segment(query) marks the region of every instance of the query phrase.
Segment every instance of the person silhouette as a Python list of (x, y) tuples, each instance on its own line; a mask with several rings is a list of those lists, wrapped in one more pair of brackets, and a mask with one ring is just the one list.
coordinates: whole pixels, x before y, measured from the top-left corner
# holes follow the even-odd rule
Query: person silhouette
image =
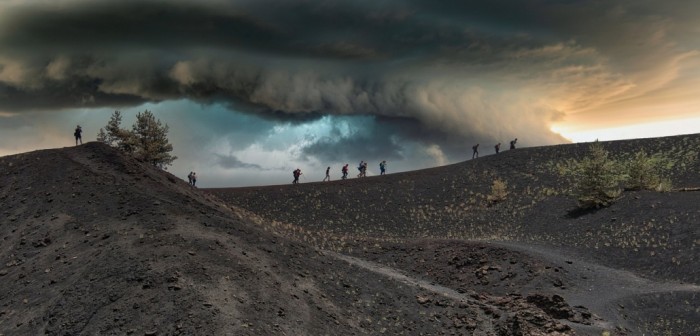
[(74, 132), (75, 142), (76, 140), (76, 147), (78, 144), (79, 141), (81, 145), (82, 143), (82, 129), (80, 125), (77, 125)]
[(341, 171), (342, 173), (342, 178), (343, 180), (347, 178), (348, 174), (348, 165), (350, 165), (346, 163), (343, 167)]
[(293, 179), (293, 184), (298, 184), (299, 182), (299, 178), (302, 174), (300, 169), (298, 167), (297, 169), (293, 171), (294, 181)]
[(330, 165), (326, 170), (326, 174), (323, 180), (324, 181), (331, 181), (330, 178)]

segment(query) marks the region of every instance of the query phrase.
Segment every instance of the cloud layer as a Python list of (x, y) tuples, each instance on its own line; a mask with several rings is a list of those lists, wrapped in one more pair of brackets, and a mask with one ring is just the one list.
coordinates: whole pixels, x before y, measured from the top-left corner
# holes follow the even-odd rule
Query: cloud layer
[[(549, 144), (565, 141), (550, 130), (552, 124), (586, 125), (608, 121), (612, 126), (638, 118), (642, 121), (697, 114), (700, 65), (700, 24), (693, 13), (700, 13), (699, 2), (681, 0), (673, 2), (536, 0), (514, 1), (445, 0), (323, 1), (290, 0), (264, 1), (242, 0), (164, 1), (0, 0), (0, 117), (44, 111), (109, 108), (116, 109), (184, 99), (206, 104), (216, 104), (275, 123), (301, 125), (317, 122), (328, 115), (348, 124), (344, 134), (340, 125), (328, 136), (313, 135), (298, 154), (309, 159), (341, 160), (368, 154), (394, 159), (406, 158), (408, 142), (449, 162), (476, 143), (497, 143), (518, 137), (524, 145)], [(241, 167), (247, 165), (231, 153), (216, 153), (221, 166)]]

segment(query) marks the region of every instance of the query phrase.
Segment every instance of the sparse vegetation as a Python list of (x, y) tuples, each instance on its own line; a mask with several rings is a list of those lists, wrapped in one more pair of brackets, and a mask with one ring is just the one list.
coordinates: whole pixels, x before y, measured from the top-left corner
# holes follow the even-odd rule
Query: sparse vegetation
[(152, 164), (157, 167), (164, 168), (172, 163), (178, 157), (171, 155), (174, 147), (169, 142), (167, 135), (169, 128), (168, 124), (163, 125), (159, 119), (156, 119), (152, 112), (147, 110), (136, 115), (137, 119), (131, 130), (122, 129), (121, 126), (122, 117), (121, 112), (115, 110), (105, 128), (100, 128), (97, 139), (99, 141), (121, 150), (132, 155), (138, 159)]
[(491, 193), (487, 196), (487, 200), (491, 203), (497, 203), (505, 200), (508, 194), (507, 187), (507, 183), (500, 179), (495, 179), (491, 187)]
[(628, 177), (626, 185), (629, 190), (645, 190), (668, 191), (671, 189), (671, 185), (670, 178), (664, 177), (665, 173), (673, 167), (674, 163), (667, 158), (659, 154), (651, 155), (647, 154), (645, 150), (639, 150), (627, 163)]
[[(579, 160), (568, 160), (557, 164), (557, 170), (563, 176), (570, 178), (570, 183), (574, 185), (574, 194), (578, 197), (579, 207), (583, 209), (604, 207), (613, 203), (622, 193), (622, 186), (627, 190), (652, 190), (662, 192), (668, 192), (672, 190), (672, 184), (670, 176), (672, 170), (679, 162), (681, 171), (688, 169), (695, 161), (697, 156), (696, 152), (678, 152), (672, 150), (673, 154), (654, 153), (650, 154), (643, 150), (613, 159), (600, 143), (596, 142), (589, 147), (589, 154), (586, 158)], [(675, 160), (671, 155), (679, 157)]]

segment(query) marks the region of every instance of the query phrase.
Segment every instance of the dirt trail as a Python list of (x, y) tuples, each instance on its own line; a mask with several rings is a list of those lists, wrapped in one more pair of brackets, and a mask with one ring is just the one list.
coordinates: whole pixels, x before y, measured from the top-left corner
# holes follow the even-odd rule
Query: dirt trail
[[(668, 281), (656, 281), (641, 277), (629, 271), (611, 268), (589, 261), (568, 251), (554, 247), (513, 242), (491, 242), (495, 245), (525, 253), (540, 259), (564, 266), (571, 276), (576, 278), (576, 285), (560, 293), (572, 306), (584, 306), (605, 319), (617, 325), (629, 324), (626, 317), (628, 313), (624, 309), (630, 302), (634, 302), (650, 294), (668, 296), (672, 302), (677, 294), (686, 297), (700, 297), (700, 285)], [(671, 315), (678, 314), (670, 309), (663, 313)], [(689, 302), (691, 310), (693, 305), (697, 307), (697, 303)]]
[(454, 300), (481, 305), (482, 303), (472, 299), (467, 295), (460, 293), (453, 289), (446, 287), (424, 280), (408, 276), (404, 274), (399, 270), (376, 263), (358, 258), (330, 251), (322, 251), (326, 255), (331, 256), (344, 261), (350, 264), (390, 278), (408, 285), (419, 287), (423, 289), (443, 296)]
[[(614, 330), (618, 326), (623, 327), (629, 324), (624, 311), (620, 311), (623, 300), (629, 299), (633, 300), (646, 294), (669, 294), (681, 292), (700, 294), (700, 286), (668, 281), (656, 281), (643, 278), (631, 272), (611, 268), (588, 261), (557, 248), (513, 242), (491, 242), (491, 244), (522, 253), (561, 267), (575, 280), (570, 283), (571, 287), (556, 291), (556, 294), (562, 296), (572, 306), (583, 306), (603, 319), (595, 319), (591, 325), (584, 325), (567, 321), (561, 321), (570, 326), (580, 335), (597, 335), (606, 330)], [(476, 305), (485, 309), (497, 309), (499, 308), (486, 302), (473, 299), (472, 294), (464, 293), (429, 280), (414, 277), (402, 270), (360, 258), (324, 250), (324, 254), (344, 261), (352, 265), (389, 278), (400, 283), (419, 288), (459, 302), (463, 302)], [(523, 288), (523, 293), (541, 291), (535, 288)]]
[[(353, 266), (387, 277), (393, 280), (409, 286), (413, 286), (455, 301), (462, 305), (480, 308), (479, 317), (485, 321), (492, 321), (487, 315), (499, 312), (496, 314), (503, 314), (496, 324), (487, 325), (487, 329), (498, 330), (498, 324), (505, 324), (512, 316), (501, 309), (506, 305), (514, 304), (509, 300), (518, 301), (520, 297), (513, 299), (512, 297), (506, 298), (495, 298), (484, 300), (484, 295), (477, 294), (473, 292), (469, 293), (463, 293), (448, 287), (429, 281), (410, 276), (405, 274), (400, 270), (377, 263), (359, 258), (346, 255), (331, 251), (324, 250), (322, 254), (342, 260)], [(551, 331), (546, 335), (564, 335), (568, 331), (572, 329), (577, 330), (586, 330), (590, 332), (578, 333), (585, 335), (598, 335), (605, 330), (609, 330), (613, 328), (611, 324), (604, 321), (595, 321), (590, 325), (585, 326), (565, 320), (561, 320), (562, 324), (554, 328), (564, 332)], [(523, 316), (516, 316), (515, 321), (523, 319)], [(525, 316), (532, 312), (526, 312)], [(473, 298), (477, 296), (480, 300)], [(569, 328), (562, 326), (566, 324)]]
[(641, 277), (629, 271), (612, 268), (584, 260), (580, 257), (561, 249), (542, 245), (527, 244), (515, 242), (490, 242), (493, 244), (525, 253), (554, 263), (567, 265), (568, 270), (581, 278), (579, 285), (579, 291), (570, 293), (572, 300), (579, 298), (583, 300), (591, 296), (586, 292), (597, 291), (605, 291), (606, 295), (596, 296), (597, 301), (586, 300), (585, 304), (593, 305), (597, 303), (608, 304), (623, 297), (644, 294), (681, 291), (692, 292), (700, 292), (700, 285), (669, 281), (656, 281)]

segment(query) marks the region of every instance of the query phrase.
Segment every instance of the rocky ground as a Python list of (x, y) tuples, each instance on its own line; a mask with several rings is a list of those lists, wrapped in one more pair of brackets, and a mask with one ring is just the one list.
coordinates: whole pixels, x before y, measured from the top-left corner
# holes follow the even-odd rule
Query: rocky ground
[[(616, 157), (627, 157), (643, 149), (648, 153), (663, 153), (672, 158), (673, 168), (669, 171), (674, 187), (672, 192), (625, 191), (619, 201), (607, 208), (585, 212), (576, 211), (576, 201), (571, 195), (571, 182), (557, 173), (557, 162), (586, 156), (588, 143), (519, 149), (443, 167), (361, 179), (283, 186), (207, 190), (225, 203), (258, 214), (268, 230), (315, 247), (355, 258), (356, 264), (371, 262), (374, 268), (387, 267), (408, 277), (457, 292), (501, 298), (517, 298), (540, 307), (546, 314), (579, 334), (600, 335), (607, 331), (614, 335), (700, 335), (700, 192), (696, 191), (700, 185), (700, 134), (663, 138), (607, 142), (602, 144)], [(490, 202), (491, 184), (498, 179), (508, 183), (508, 195), (501, 203)]]
[[(0, 158), (0, 199), (3, 208), (0, 223), (0, 335), (358, 335), (377, 334), (434, 335), (438, 334), (473, 335), (567, 335), (573, 333), (567, 318), (560, 318), (559, 311), (576, 311), (555, 295), (506, 295), (457, 290), (429, 282), (402, 270), (355, 256), (319, 249), (315, 245), (275, 232), (278, 225), (255, 214), (223, 203), (209, 193), (198, 190), (171, 175), (133, 160), (99, 143), (90, 143), (78, 147), (34, 152)], [(585, 314), (570, 319), (591, 320)]]
[[(520, 149), (448, 166), (412, 172), (334, 182), (252, 188), (197, 190), (170, 174), (135, 161), (97, 142), (65, 149), (45, 150), (0, 158), (0, 335), (364, 335), (368, 334), (445, 335), (700, 335), (699, 244), (700, 192), (688, 191), (700, 185), (697, 155), (700, 135), (605, 143), (615, 155), (626, 155), (639, 149), (668, 152), (677, 158), (672, 173), (676, 192), (630, 191), (609, 208), (587, 213), (572, 211), (575, 206), (565, 181), (555, 171), (557, 161), (585, 155), (586, 144)], [(507, 182), (509, 195), (500, 203), (489, 201), (490, 186), (496, 178)]]

